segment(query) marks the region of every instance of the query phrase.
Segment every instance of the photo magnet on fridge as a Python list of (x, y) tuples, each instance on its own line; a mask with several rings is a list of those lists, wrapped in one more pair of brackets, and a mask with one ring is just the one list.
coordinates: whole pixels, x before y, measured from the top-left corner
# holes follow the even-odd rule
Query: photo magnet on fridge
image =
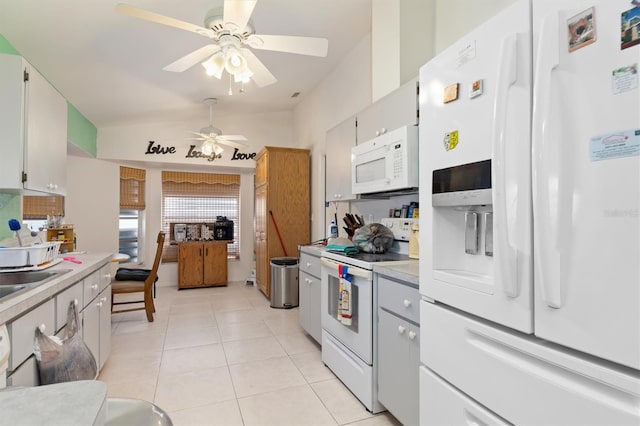
[(640, 44), (640, 5), (626, 11), (621, 13), (621, 50)]
[(568, 35), (569, 39), (568, 44), (569, 52), (572, 52), (595, 42), (596, 40), (596, 32), (594, 8), (592, 7), (567, 20)]
[(445, 87), (444, 92), (444, 96), (443, 101), (445, 104), (454, 101), (458, 99), (459, 83), (455, 83)]

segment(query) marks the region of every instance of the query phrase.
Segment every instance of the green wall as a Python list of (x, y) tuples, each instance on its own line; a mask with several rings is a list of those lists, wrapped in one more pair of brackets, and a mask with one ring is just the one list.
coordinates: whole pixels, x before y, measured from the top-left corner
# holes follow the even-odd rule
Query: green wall
[(68, 106), (68, 125), (67, 129), (68, 133), (67, 137), (67, 141), (77, 146), (81, 149), (94, 157), (97, 155), (97, 128), (76, 109), (71, 103), (67, 102)]

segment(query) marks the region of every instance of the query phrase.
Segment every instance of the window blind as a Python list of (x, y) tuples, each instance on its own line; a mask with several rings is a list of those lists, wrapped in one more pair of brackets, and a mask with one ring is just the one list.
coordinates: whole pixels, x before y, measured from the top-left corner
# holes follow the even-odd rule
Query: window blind
[(132, 168), (123, 166), (120, 166), (120, 209), (141, 210), (145, 210), (145, 183), (146, 171), (143, 169)]
[(23, 219), (47, 219), (47, 216), (65, 216), (64, 203), (64, 196), (35, 196), (25, 195), (23, 198)]
[[(162, 171), (162, 230), (168, 235), (172, 234), (169, 229), (170, 223), (190, 223), (215, 222), (217, 216), (224, 216), (234, 222), (234, 242), (227, 245), (228, 257), (235, 259), (239, 258), (239, 249), (240, 229), (239, 225), (240, 209), (239, 203), (240, 181), (240, 176), (232, 174), (220, 174)], [(177, 245), (171, 245), (167, 238), (163, 252), (163, 262), (177, 262)]]

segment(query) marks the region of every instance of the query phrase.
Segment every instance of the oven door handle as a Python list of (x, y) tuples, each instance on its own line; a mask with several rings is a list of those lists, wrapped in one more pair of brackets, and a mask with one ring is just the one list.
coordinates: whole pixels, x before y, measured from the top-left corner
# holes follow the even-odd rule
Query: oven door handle
[[(348, 268), (347, 274), (366, 279), (368, 281), (372, 280), (372, 271), (367, 270), (349, 265), (342, 264), (343, 266), (347, 266)], [(335, 262), (321, 257), (321, 262), (323, 266), (327, 267), (334, 271), (336, 276), (339, 276), (338, 267), (342, 263)]]

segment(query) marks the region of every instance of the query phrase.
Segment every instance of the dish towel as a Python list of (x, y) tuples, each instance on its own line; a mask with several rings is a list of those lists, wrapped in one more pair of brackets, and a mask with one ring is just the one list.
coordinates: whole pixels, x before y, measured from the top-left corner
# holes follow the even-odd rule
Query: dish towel
[(352, 276), (348, 274), (348, 267), (344, 265), (339, 265), (339, 275), (340, 277), (338, 302), (337, 319), (344, 325), (350, 326), (352, 323), (352, 297), (351, 286)]
[(359, 250), (356, 246), (339, 245), (331, 244), (333, 245), (328, 245), (324, 248), (329, 251), (337, 252), (346, 254), (357, 253), (359, 252)]

